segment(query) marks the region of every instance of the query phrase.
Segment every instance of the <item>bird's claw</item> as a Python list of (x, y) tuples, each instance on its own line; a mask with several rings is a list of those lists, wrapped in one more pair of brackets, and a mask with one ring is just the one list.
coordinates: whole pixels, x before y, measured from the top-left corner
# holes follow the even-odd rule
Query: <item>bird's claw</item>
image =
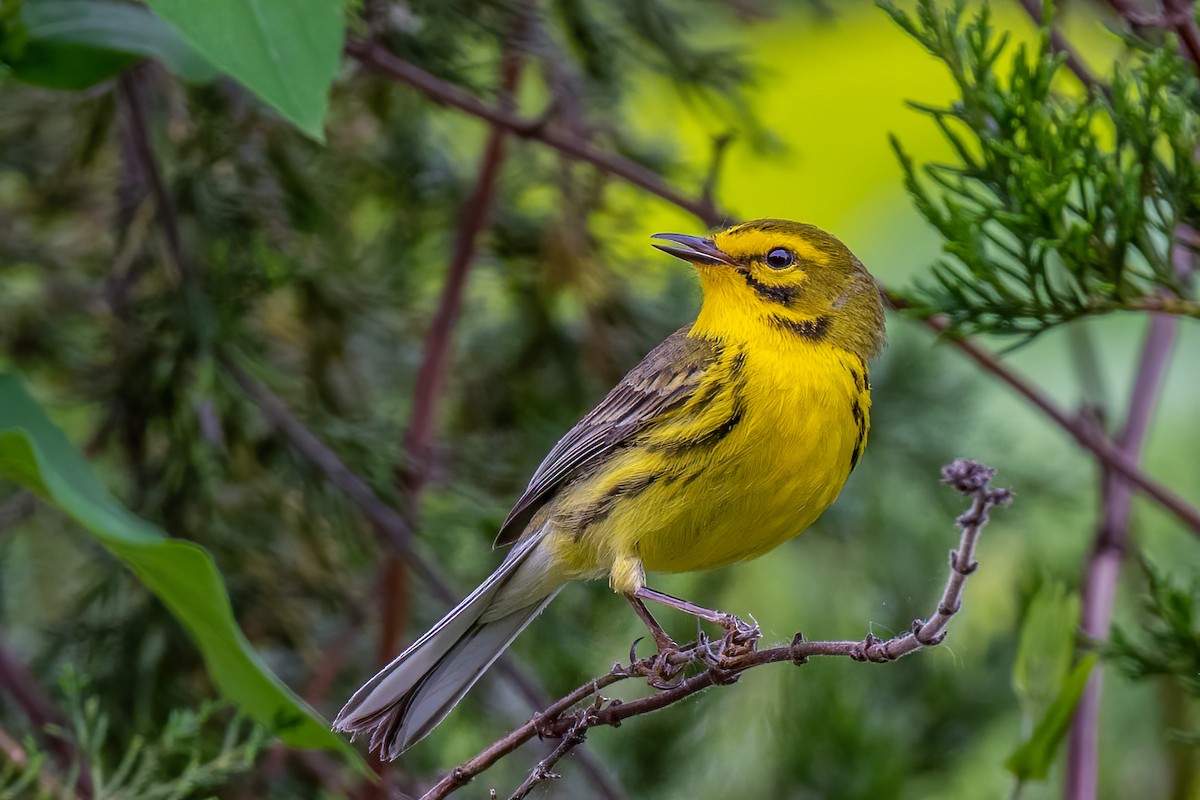
[(637, 661), (631, 665), (635, 673), (646, 678), (649, 685), (657, 689), (662, 690), (673, 688), (676, 679), (683, 670), (687, 661), (677, 658), (680, 654), (678, 650), (661, 651), (650, 657)]
[(722, 641), (721, 651), (723, 655), (731, 657), (754, 651), (762, 635), (760, 627), (756, 624), (747, 623), (734, 615), (724, 613), (718, 623), (725, 631)]

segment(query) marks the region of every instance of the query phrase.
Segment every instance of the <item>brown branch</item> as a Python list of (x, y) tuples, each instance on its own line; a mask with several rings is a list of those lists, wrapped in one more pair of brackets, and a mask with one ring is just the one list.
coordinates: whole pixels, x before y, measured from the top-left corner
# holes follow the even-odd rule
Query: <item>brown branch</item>
[(135, 159), (140, 178), (147, 183), (156, 208), (156, 214), (167, 248), (169, 260), (176, 269), (181, 282), (186, 285), (192, 277), (192, 272), (184, 256), (175, 206), (165, 184), (151, 143), (141, 95), (142, 71), (136, 68), (124, 74), (117, 81), (117, 96), (127, 121), (126, 136), (130, 139), (126, 149)]
[[(1049, 29), (1049, 44), (1054, 53), (1063, 56), (1065, 64), (1077, 78), (1086, 88), (1107, 91), (1107, 87), (1099, 81), (1087, 66), (1078, 53), (1057, 27), (1052, 24)], [(1041, 0), (1020, 0), (1021, 4), (1036, 25), (1041, 26), (1045, 25), (1045, 8)]]
[[(468, 275), (475, 258), (478, 240), (491, 216), (498, 178), (506, 155), (504, 128), (493, 126), (490, 131), (474, 187), (462, 210), (445, 283), (425, 340), (423, 356), (417, 374), (410, 417), (403, 444), (403, 454), (396, 472), (396, 485), (410, 520), (415, 520), (419, 497), (428, 479), (437, 408), (447, 377), (453, 332), (461, 311)], [(407, 614), (407, 580), (403, 562), (389, 556), (382, 567), (383, 609), (378, 659), (382, 665), (394, 658)], [(528, 5), (519, 12), (513, 36), (502, 56), (499, 96), (501, 109), (510, 111), (523, 69), (522, 45), (533, 9)]]
[(708, 173), (703, 185), (701, 195), (702, 201), (715, 208), (715, 201), (716, 189), (729, 145), (734, 141), (734, 133), (730, 131), (713, 137)]
[(1200, 301), (1182, 298), (1172, 294), (1158, 293), (1130, 301), (1122, 307), (1129, 310), (1141, 311), (1185, 317), (1200, 318)]
[(567, 733), (563, 735), (558, 745), (543, 759), (536, 764), (525, 779), (510, 796), (509, 800), (523, 800), (538, 784), (561, 778), (552, 769), (560, 760), (585, 741), (588, 728), (597, 724), (596, 714), (602, 706), (604, 698), (597, 695), (590, 708), (580, 715)]
[(1109, 5), (1135, 31), (1141, 28), (1157, 28), (1174, 31), (1185, 53), (1195, 68), (1200, 69), (1200, 32), (1196, 27), (1194, 3), (1192, 0), (1163, 0), (1161, 13), (1154, 15), (1144, 13), (1132, 3), (1127, 0), (1109, 0)]
[[(948, 341), (986, 371), (1008, 385), (1074, 438), (1079, 445), (1093, 453), (1105, 467), (1119, 474), (1174, 515), (1193, 532), (1200, 534), (1200, 512), (1172, 491), (1147, 475), (1141, 468), (1137, 460), (1109, 441), (1084, 420), (1069, 415), (1029, 380), (1005, 365), (995, 355), (968, 339), (948, 337)], [(922, 320), (922, 324), (940, 334), (947, 334), (947, 324), (940, 316)]]
[[(960, 609), (966, 577), (976, 569), (974, 554), (977, 540), (992, 507), (1010, 502), (1011, 494), (1005, 489), (992, 489), (989, 483), (995, 472), (975, 462), (960, 460), (943, 468), (943, 479), (973, 501), (967, 511), (956, 520), (961, 530), (959, 548), (950, 552), (950, 574), (934, 614), (926, 620), (915, 620), (909, 631), (885, 641), (870, 634), (862, 641), (807, 641), (798, 633), (790, 643), (761, 651), (737, 644), (729, 636), (717, 643), (702, 639), (675, 652), (614, 667), (611, 671), (587, 682), (447, 774), (421, 800), (444, 799), (533, 737), (568, 737), (580, 740), (589, 728), (601, 725), (615, 726), (632, 717), (664, 708), (710, 687), (734, 682), (743, 671), (768, 664), (788, 662), (802, 665), (812, 656), (840, 656), (878, 663), (892, 661), (943, 640), (949, 620)], [(675, 673), (692, 664), (702, 671), (654, 694), (628, 702), (606, 701), (597, 694), (607, 686), (635, 677), (648, 677), (654, 682), (662, 673), (664, 657)], [(570, 708), (594, 695), (598, 699), (583, 710), (568, 714)], [(548, 770), (556, 760), (544, 759), (533, 771)], [(562, 749), (559, 758), (579, 744), (577, 740)]]
[(414, 65), (399, 58), (374, 43), (352, 42), (345, 47), (347, 53), (362, 64), (397, 81), (411, 86), (434, 101), (482, 119), (519, 137), (542, 142), (573, 158), (592, 164), (604, 172), (618, 177), (695, 215), (711, 228), (721, 224), (724, 218), (712, 204), (680, 192), (652, 170), (623, 157), (597, 148), (585, 139), (573, 133), (551, 127), (541, 122), (528, 120), (514, 113), (490, 106), (454, 84), (444, 81)]

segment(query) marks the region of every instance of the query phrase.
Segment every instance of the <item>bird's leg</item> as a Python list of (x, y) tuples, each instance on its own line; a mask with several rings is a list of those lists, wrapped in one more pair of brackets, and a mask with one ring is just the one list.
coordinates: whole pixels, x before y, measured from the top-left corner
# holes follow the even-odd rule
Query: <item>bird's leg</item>
[(625, 595), (627, 599), (635, 612), (646, 626), (654, 640), (660, 654), (677, 651), (678, 647), (674, 640), (670, 637), (653, 616), (642, 601), (633, 596)]
[(640, 661), (636, 659), (636, 646), (640, 639), (635, 641), (630, 649), (630, 663), (632, 668), (647, 678), (650, 685), (662, 690), (673, 688), (672, 680), (682, 671), (683, 663), (679, 661), (679, 647), (653, 617), (642, 601), (630, 595), (625, 596), (639, 617), (648, 628), (657, 645), (657, 652), (651, 659)]
[(643, 586), (635, 591), (634, 598), (656, 602), (721, 626), (726, 632), (726, 638), (730, 644), (737, 645), (753, 644), (761, 635), (757, 625), (750, 625), (733, 615), (698, 606), (690, 602)]

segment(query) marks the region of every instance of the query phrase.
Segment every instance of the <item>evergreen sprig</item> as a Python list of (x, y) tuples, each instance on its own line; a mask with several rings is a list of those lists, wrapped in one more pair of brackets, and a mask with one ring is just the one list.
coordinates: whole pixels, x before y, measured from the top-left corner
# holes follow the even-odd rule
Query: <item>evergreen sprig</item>
[[(1137, 625), (1113, 627), (1105, 654), (1130, 678), (1138, 681), (1164, 676), (1174, 681), (1191, 698), (1200, 698), (1200, 581), (1192, 581), (1186, 585), (1170, 578), (1157, 569), (1147, 565), (1148, 586), (1142, 605), (1142, 613)], [(1200, 743), (1200, 731), (1181, 734), (1196, 743)]]
[(1172, 250), (1180, 241), (1180, 228), (1199, 225), (1200, 179), (1193, 156), (1200, 144), (1200, 85), (1173, 47), (1132, 48), (1128, 62), (1114, 65), (1110, 84), (1079, 95), (1063, 91), (1062, 55), (1053, 52), (1046, 26), (1037, 47), (1010, 46), (1009, 37), (994, 32), (988, 5), (967, 19), (963, 0), (948, 9), (920, 0), (913, 15), (886, 1), (880, 4), (895, 22), (947, 67), (960, 97), (948, 106), (909, 105), (932, 118), (955, 156), (952, 162), (918, 166), (894, 136), (893, 142), (917, 208), (944, 238), (944, 256), (932, 266), (930, 274), (900, 295), (917, 315), (945, 314), (956, 333), (986, 332), (1032, 336), (1074, 318), (1122, 309), (1162, 309), (1198, 317), (1200, 306), (1188, 295), (1172, 264)]

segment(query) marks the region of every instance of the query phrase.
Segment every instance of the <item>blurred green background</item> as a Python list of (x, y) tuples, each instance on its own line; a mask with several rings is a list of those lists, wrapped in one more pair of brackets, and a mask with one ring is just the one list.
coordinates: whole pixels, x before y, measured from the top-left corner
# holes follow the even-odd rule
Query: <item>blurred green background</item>
[[(335, 653), (341, 664), (312, 702), (328, 718), (377, 665), (380, 546), (353, 506), (286, 445), (218, 364), (216, 352), (234, 352), (380, 494), (390, 499), (424, 340), (443, 282), (462, 203), (474, 180), (488, 127), (345, 62), (332, 90), (324, 145), (305, 138), (229, 80), (187, 86), (155, 67), (138, 68), (155, 144), (201, 291), (182, 293), (146, 207), (129, 204), (129, 163), (111, 82), (63, 93), (0, 78), (0, 368), (16, 371), (113, 492), (136, 513), (213, 553), (242, 629), (268, 665), (299, 692)], [(963, 455), (996, 467), (1018, 500), (986, 529), (965, 603), (944, 645), (885, 667), (830, 659), (750, 671), (738, 684), (590, 736), (586, 746), (630, 797), (945, 798), (1009, 796), (1015, 782), (1004, 763), (1034, 722), (1012, 685), (1020, 634), (1035, 595), (1067, 612), (1078, 589), (1097, 517), (1098, 468), (1065, 434), (912, 320), (889, 316), (890, 346), (872, 367), (874, 410), (870, 448), (836, 504), (804, 537), (759, 560), (708, 574), (657, 577), (656, 588), (757, 620), (768, 639), (888, 637), (934, 611), (962, 500), (938, 482), (938, 466)], [(657, 4), (671, 25), (660, 31), (621, 4), (549, 3), (562, 29), (574, 18), (607, 31), (598, 56), (570, 37), (563, 56), (585, 88), (579, 100), (598, 140), (662, 171), (677, 185), (697, 190), (707, 174), (714, 136), (733, 134), (716, 186), (717, 203), (734, 218), (783, 217), (812, 222), (838, 235), (889, 288), (926, 271), (942, 243), (911, 205), (887, 134), (895, 134), (920, 162), (949, 157), (936, 126), (904, 104), (954, 99), (944, 68), (869, 2)], [(648, 247), (655, 231), (703, 232), (695, 218), (531, 141), (510, 141), (492, 217), (470, 276), (439, 419), (432, 473), (419, 507), (418, 546), (464, 592), (498, 563), (489, 542), (541, 456), (653, 344), (694, 317), (699, 293), (691, 271)], [(54, 508), (29, 505), (13, 484), (0, 484), (0, 629), (4, 642), (91, 737), (90, 758), (116, 766), (141, 736), (171, 775), (187, 758), (216, 759), (233, 712), (208, 711), (175, 751), (160, 738), (169, 717), (216, 697), (191, 640), (141, 583)], [(1169, 680), (1136, 681), (1109, 667), (1104, 678), (1101, 797), (1198, 797), (1194, 754), (1171, 731), (1195, 727), (1194, 704)], [(1004, 358), (1068, 408), (1099, 404), (1123, 419), (1146, 319), (1128, 313), (1057, 328)], [(512, 649), (549, 694), (561, 694), (626, 655), (640, 623), (605, 585), (570, 586)], [(504, 4), (393, 3), (388, 6), (403, 56), (481, 93), (494, 88)], [(1146, 452), (1146, 469), (1187, 498), (1200, 497), (1197, 327), (1185, 323)], [(530, 712), (508, 684), (490, 675), (435, 733), (396, 762), (397, 785), (407, 790), (472, 755)], [(1146, 580), (1141, 558), (1183, 583), (1200, 569), (1200, 544), (1171, 517), (1138, 499), (1116, 620), (1137, 629)], [(178, 796), (331, 797), (299, 759), (272, 749), (238, 722), (232, 734), (251, 754)], [(1063, 25), (1102, 72), (1121, 46), (1089, 3), (1065, 7)], [(517, 785), (536, 757), (528, 747), (461, 792), (467, 798)], [(412, 577), (402, 640), (411, 641), (446, 610)], [(594, 790), (571, 759), (542, 796), (591, 797)], [(1037, 30), (1016, 3), (995, 3), (996, 26), (1032, 43)], [(547, 101), (545, 74), (527, 77), (516, 107), (534, 117)], [(1059, 796), (1061, 760), (1047, 780), (1024, 787), (1023, 799)], [(11, 705), (0, 705), (0, 724), (20, 738), (28, 725)], [(1096, 349), (1099, 374), (1080, 377), (1082, 337)], [(690, 639), (689, 620), (665, 617), (670, 630)], [(693, 63), (669, 49), (701, 49)], [(630, 681), (617, 696), (648, 692)], [(693, 68), (673, 75), (663, 60)]]

